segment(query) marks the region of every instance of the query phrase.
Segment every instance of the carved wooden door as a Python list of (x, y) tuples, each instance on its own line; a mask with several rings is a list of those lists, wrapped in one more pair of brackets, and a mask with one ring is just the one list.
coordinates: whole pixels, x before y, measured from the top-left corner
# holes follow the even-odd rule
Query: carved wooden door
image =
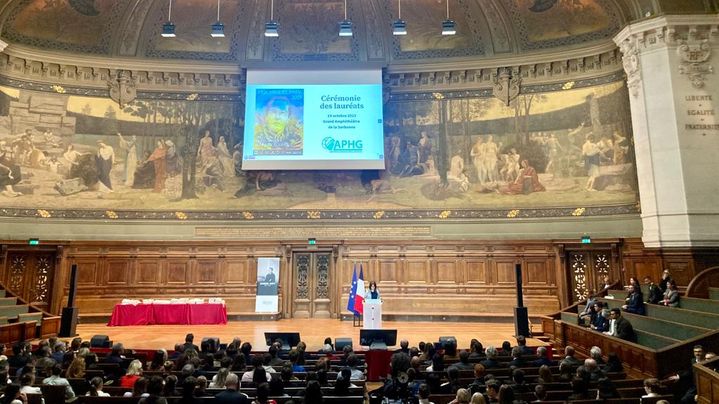
[(605, 250), (567, 251), (567, 257), (568, 271), (571, 289), (570, 294), (572, 303), (586, 299), (590, 290), (599, 291), (603, 286), (603, 279), (605, 275), (609, 275), (611, 280), (612, 268), (612, 261), (611, 249)]
[(27, 302), (48, 311), (51, 300), (52, 282), (55, 271), (56, 252), (34, 252), (9, 251), (7, 257), (4, 283), (8, 289)]
[(293, 289), (292, 298), (292, 317), (297, 318), (327, 318), (331, 317), (332, 297), (330, 290), (330, 277), (332, 258), (332, 252), (293, 252), (293, 259), (292, 284)]

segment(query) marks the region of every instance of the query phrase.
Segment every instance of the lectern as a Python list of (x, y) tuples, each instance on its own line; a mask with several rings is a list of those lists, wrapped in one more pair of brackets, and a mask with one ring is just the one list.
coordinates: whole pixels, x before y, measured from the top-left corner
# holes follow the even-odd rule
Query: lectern
[(364, 329), (382, 329), (382, 301), (378, 299), (366, 299), (364, 302)]

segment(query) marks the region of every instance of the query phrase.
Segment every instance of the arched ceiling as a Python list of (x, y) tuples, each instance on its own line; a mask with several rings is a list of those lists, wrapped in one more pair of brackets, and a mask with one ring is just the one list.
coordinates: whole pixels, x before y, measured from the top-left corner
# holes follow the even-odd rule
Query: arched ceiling
[[(533, 52), (606, 40), (618, 32), (627, 22), (652, 9), (653, 0), (450, 0), (450, 16), (457, 22), (458, 34), (454, 36), (440, 36), (440, 23), (445, 17), (445, 0), (402, 0), (402, 18), (407, 21), (409, 34), (404, 37), (392, 37), (390, 24), (397, 16), (397, 0), (349, 0), (347, 13), (357, 29), (354, 38), (340, 38), (337, 34), (337, 22), (343, 18), (343, 0), (275, 0), (274, 18), (280, 23), (280, 38), (267, 39), (262, 36), (264, 24), (269, 18), (270, 0), (221, 0), (221, 18), (227, 34), (226, 38), (210, 38), (210, 25), (216, 21), (216, 0), (172, 0), (172, 20), (177, 28), (177, 38), (161, 38), (160, 33), (163, 23), (167, 20), (168, 0), (5, 0), (0, 16), (0, 38), (8, 42), (53, 51), (123, 57), (204, 60), (233, 63), (313, 61), (381, 61), (387, 63), (422, 61), (451, 58), (489, 57)], [(696, 0), (680, 0), (688, 4)]]

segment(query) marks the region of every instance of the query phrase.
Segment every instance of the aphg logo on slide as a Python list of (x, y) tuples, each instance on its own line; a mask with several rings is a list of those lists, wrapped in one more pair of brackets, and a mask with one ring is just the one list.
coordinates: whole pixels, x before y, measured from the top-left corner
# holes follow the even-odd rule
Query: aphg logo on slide
[(337, 140), (330, 136), (327, 136), (322, 141), (322, 147), (330, 152), (362, 152), (363, 148), (363, 144), (362, 140)]

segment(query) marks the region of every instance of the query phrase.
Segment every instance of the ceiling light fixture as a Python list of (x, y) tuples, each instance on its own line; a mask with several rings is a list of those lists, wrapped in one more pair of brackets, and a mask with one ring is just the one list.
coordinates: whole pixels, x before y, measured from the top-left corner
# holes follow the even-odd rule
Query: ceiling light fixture
[(402, 35), (407, 35), (407, 31), (406, 27), (407, 27), (406, 21), (402, 20), (401, 17), (401, 0), (398, 0), (398, 19), (394, 21), (392, 25), (393, 27), (393, 35), (397, 36)]
[(339, 36), (344, 37), (349, 37), (353, 36), (352, 26), (352, 22), (347, 18), (347, 0), (344, 0), (344, 20), (339, 23)]
[(224, 25), (220, 20), (220, 0), (217, 0), (217, 21), (213, 24), (211, 26), (211, 37), (216, 38), (220, 38), (225, 37), (224, 29)]
[(442, 22), (442, 35), (455, 35), (456, 33), (456, 25), (455, 21), (450, 19), (449, 12), (449, 0), (446, 0), (446, 18), (447, 19)]
[(278, 37), (279, 35), (278, 29), (279, 25), (274, 19), (274, 0), (271, 0), (271, 10), (270, 21), (265, 24), (265, 28), (264, 37)]
[(171, 18), (172, 0), (169, 0), (168, 17), (168, 21), (164, 24), (163, 24), (161, 36), (163, 37), (170, 38), (175, 37), (175, 25), (171, 22)]

